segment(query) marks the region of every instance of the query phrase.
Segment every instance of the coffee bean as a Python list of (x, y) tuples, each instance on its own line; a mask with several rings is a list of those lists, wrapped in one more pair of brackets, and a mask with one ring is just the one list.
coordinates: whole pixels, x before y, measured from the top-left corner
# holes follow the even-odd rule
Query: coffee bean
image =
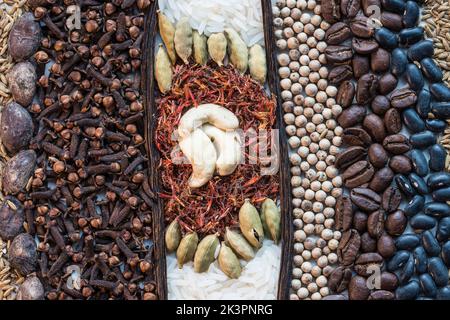
[(419, 213), (412, 217), (409, 222), (411, 226), (415, 231), (415, 232), (419, 232), (422, 230), (428, 230), (434, 228), (437, 224), (435, 219), (434, 218), (421, 213)]
[(348, 290), (349, 292), (349, 299), (352, 300), (367, 300), (370, 294), (370, 291), (367, 285), (366, 280), (364, 277), (358, 276), (354, 276), (351, 280), (349, 284)]
[(440, 220), (436, 231), (436, 237), (440, 242), (450, 239), (450, 217), (445, 217)]
[(394, 291), (398, 286), (398, 281), (397, 276), (393, 273), (385, 271), (383, 271), (380, 276), (380, 289), (390, 291)]
[(427, 184), (430, 188), (431, 190), (435, 190), (441, 188), (450, 186), (450, 173), (442, 172), (439, 172), (435, 173), (431, 173), (427, 180)]
[(447, 285), (448, 283), (448, 270), (441, 258), (437, 257), (433, 257), (428, 260), (428, 270), (430, 274), (435, 282), (437, 286), (441, 287)]
[(440, 254), (441, 250), (439, 243), (433, 234), (430, 230), (428, 230), (422, 233), (422, 245), (429, 257), (432, 256), (437, 256)]
[(420, 239), (417, 235), (409, 233), (408, 234), (404, 234), (400, 236), (395, 240), (395, 244), (398, 250), (406, 250), (410, 251), (417, 247), (420, 243)]
[(424, 79), (421, 71), (415, 64), (411, 63), (407, 65), (406, 70), (406, 80), (410, 88), (417, 92), (417, 91), (421, 90), (424, 85)]
[(387, 130), (388, 134), (396, 134), (400, 132), (402, 128), (402, 123), (400, 113), (398, 109), (392, 108), (390, 108), (386, 113), (384, 117), (384, 123)]
[(411, 255), (408, 251), (402, 250), (396, 253), (387, 264), (387, 270), (391, 272), (398, 270), (403, 267), (405, 263), (406, 263)]
[(361, 247), (360, 249), (362, 253), (364, 253), (373, 252), (377, 250), (377, 240), (371, 237), (369, 233), (368, 232), (361, 234)]
[(408, 62), (407, 56), (405, 51), (399, 48), (397, 48), (392, 51), (391, 62), (391, 72), (395, 75), (399, 77), (400, 76), (406, 71), (406, 67)]
[(380, 77), (379, 82), (379, 93), (382, 95), (386, 95), (390, 93), (396, 88), (398, 81), (396, 77), (392, 74), (391, 73), (387, 73)]
[(445, 242), (442, 247), (442, 252), (441, 254), (443, 261), (447, 267), (450, 267), (450, 241)]
[(390, 64), (390, 53), (384, 49), (382, 48), (378, 48), (378, 50), (374, 51), (371, 55), (371, 66), (372, 72), (376, 73), (380, 73), (389, 70)]
[(340, 266), (336, 268), (335, 268), (328, 278), (328, 285), (331, 291), (335, 293), (340, 293), (346, 290), (350, 281), (352, 274), (351, 269)]
[(417, 133), (410, 136), (410, 141), (411, 145), (415, 148), (423, 149), (428, 147), (432, 145), (436, 142), (436, 139), (433, 133), (433, 132), (427, 130), (420, 133)]
[(349, 188), (354, 188), (362, 185), (370, 181), (374, 174), (374, 169), (372, 165), (368, 162), (364, 160), (362, 160), (355, 163), (350, 166), (343, 172), (341, 176), (344, 182), (344, 185)]
[(408, 222), (407, 218), (405, 214), (402, 210), (398, 210), (393, 213), (388, 215), (385, 222), (385, 228), (387, 233), (392, 236), (398, 236), (402, 234), (406, 227)]
[(335, 211), (336, 209), (335, 220), (335, 226), (337, 230), (342, 231), (346, 231), (350, 229), (352, 224), (353, 218), (353, 212), (352, 205), (351, 201), (349, 197), (345, 195), (342, 195), (338, 200), (336, 204)]
[(441, 133), (446, 129), (447, 125), (446, 121), (438, 119), (427, 119), (425, 123), (427, 129), (435, 133)]
[(341, 106), (342, 108), (346, 108), (350, 106), (352, 103), (354, 98), (355, 92), (355, 88), (354, 84), (350, 81), (345, 81), (340, 84), (336, 97), (336, 100), (337, 104)]
[(414, 44), (409, 48), (407, 53), (408, 57), (411, 61), (416, 61), (418, 62), (427, 57), (433, 57), (434, 52), (433, 43), (431, 40), (423, 40)]
[(356, 162), (366, 157), (366, 149), (362, 147), (358, 146), (354, 146), (352, 147), (346, 148), (339, 152), (339, 153), (336, 158), (335, 162), (335, 166), (340, 169), (344, 169)]
[(427, 215), (435, 217), (440, 219), (441, 218), (450, 216), (450, 206), (446, 203), (432, 202), (428, 202), (424, 207), (424, 213)]
[(412, 255), (410, 255), (409, 258), (405, 264), (402, 268), (399, 273), (399, 282), (402, 284), (407, 283), (411, 278), (414, 274), (414, 259)]
[(412, 280), (405, 285), (397, 288), (396, 293), (396, 299), (401, 300), (413, 300), (419, 295), (420, 291), (420, 287), (417, 281)]
[(369, 58), (366, 56), (355, 54), (352, 60), (352, 67), (355, 80), (356, 79), (358, 79), (362, 76), (366, 74), (370, 71), (370, 65)]
[(338, 22), (334, 24), (326, 31), (325, 36), (326, 42), (330, 45), (337, 45), (344, 42), (345, 41), (351, 37), (351, 32), (349, 27), (346, 23), (340, 22)]
[(405, 9), (405, 2), (402, 0), (382, 0), (381, 2), (383, 6), (384, 9), (388, 11), (393, 12), (400, 14), (403, 14)]
[(339, 6), (340, 2), (339, 0), (332, 0), (328, 1), (324, 1), (324, 3), (321, 3), (321, 12), (322, 16), (327, 22), (332, 23), (333, 23), (340, 20), (341, 19), (340, 4)]
[(414, 196), (406, 205), (403, 210), (408, 217), (414, 216), (414, 215), (423, 210), (425, 202), (425, 198), (423, 196), (419, 195), (414, 195)]
[(445, 161), (447, 154), (445, 148), (439, 144), (436, 144), (429, 148), (430, 161), (429, 162), (429, 168), (433, 171), (441, 171), (444, 169), (445, 165)]
[(391, 300), (395, 299), (395, 295), (393, 292), (382, 290), (378, 290), (371, 292), (371, 293), (368, 299), (369, 300), (377, 300), (381, 301), (386, 300)]
[(365, 147), (369, 146), (372, 142), (372, 140), (369, 134), (363, 129), (355, 127), (351, 127), (346, 129), (343, 131), (343, 143), (349, 146), (361, 146)]
[(328, 46), (325, 50), (325, 55), (329, 63), (341, 64), (346, 62), (353, 58), (353, 52), (351, 47), (346, 46), (330, 45), (332, 46)]
[(350, 18), (351, 18), (355, 17), (360, 9), (360, 0), (341, 0), (341, 12), (345, 17)]
[(424, 31), (423, 27), (413, 27), (415, 28), (410, 28), (404, 29), (399, 32), (399, 40), (401, 45), (406, 46), (410, 46), (424, 39)]
[(418, 193), (422, 195), (425, 195), (429, 193), (429, 190), (427, 185), (424, 179), (415, 173), (411, 173), (409, 176), (409, 181), (410, 179), (411, 184)]
[(438, 101), (449, 102), (450, 100), (450, 90), (445, 84), (441, 83), (433, 83), (430, 87), (431, 94), (432, 94), (434, 98)]
[(419, 276), (419, 282), (422, 290), (425, 295), (429, 297), (435, 297), (437, 294), (437, 287), (432, 277), (428, 273), (424, 273)]
[(415, 133), (421, 132), (425, 130), (425, 123), (421, 118), (417, 112), (412, 108), (409, 108), (404, 111), (402, 115), (404, 124), (408, 129), (410, 132)]
[(386, 234), (384, 234), (378, 239), (377, 244), (377, 250), (380, 255), (384, 258), (387, 259), (391, 257), (395, 254), (396, 250), (396, 248), (395, 243), (392, 237)]
[(402, 155), (396, 155), (391, 158), (389, 162), (389, 166), (395, 173), (406, 174), (412, 171), (412, 164), (410, 158), (406, 156)]
[(370, 103), (377, 94), (378, 86), (378, 78), (373, 74), (368, 73), (364, 75), (359, 78), (357, 83), (356, 98), (357, 103), (361, 105), (365, 105)]
[(378, 210), (374, 212), (373, 212), (368, 216), (367, 229), (370, 236), (376, 239), (377, 239), (383, 235), (384, 229), (385, 220), (384, 217), (384, 211), (382, 210)]
[(431, 99), (431, 95), (430, 91), (424, 88), (419, 92), (416, 106), (416, 110), (419, 115), (423, 118), (427, 118), (429, 113), (431, 112), (431, 103), (430, 105)]
[(399, 189), (391, 186), (392, 187), (387, 188), (383, 193), (382, 200), (382, 208), (388, 213), (390, 213), (398, 209), (399, 206), (402, 200), (402, 197)]
[(410, 28), (416, 26), (418, 22), (420, 14), (420, 9), (417, 3), (413, 1), (407, 1), (405, 7), (405, 11), (403, 15), (403, 23), (405, 28)]
[(384, 10), (381, 14), (380, 21), (384, 27), (396, 32), (401, 31), (403, 27), (402, 16), (397, 14), (385, 11)]
[(344, 128), (348, 128), (356, 125), (362, 122), (365, 116), (366, 112), (366, 108), (362, 106), (356, 105), (352, 105), (352, 106), (344, 110), (341, 114), (337, 119), (338, 123)]
[(416, 193), (409, 180), (406, 176), (402, 175), (398, 175), (395, 177), (395, 181), (397, 186), (401, 191), (404, 194), (408, 197), (413, 197)]
[(371, 181), (369, 185), (369, 188), (374, 191), (379, 193), (384, 191), (391, 183), (394, 177), (394, 173), (393, 172), (388, 166), (377, 171)]
[(350, 23), (350, 28), (354, 36), (356, 36), (362, 38), (370, 38), (374, 35), (375, 31), (371, 24), (369, 22), (368, 18), (363, 15), (359, 15), (354, 18)]
[(382, 256), (375, 252), (371, 252), (369, 253), (364, 253), (362, 254), (356, 259), (354, 268), (356, 273), (361, 276), (366, 276), (366, 277), (370, 276), (373, 272), (370, 267), (378, 267), (381, 269), (383, 262), (384, 261)]
[(381, 144), (375, 143), (377, 144), (372, 144), (369, 148), (368, 153), (368, 157), (371, 164), (376, 168), (383, 168), (386, 164), (388, 162), (389, 158), (388, 154), (382, 146)]
[(367, 218), (368, 220), (367, 214), (364, 213), (360, 211), (357, 211), (353, 216), (353, 224), (352, 222), (353, 229), (357, 230), (359, 233), (363, 233), (366, 231), (367, 227)]
[(435, 190), (432, 194), (432, 196), (435, 201), (439, 201), (443, 202), (450, 201), (450, 187), (446, 187), (448, 188), (444, 188), (437, 190)]
[(421, 69), (423, 73), (428, 79), (429, 81), (434, 82), (438, 82), (442, 81), (443, 75), (441, 68), (436, 64), (432, 58), (427, 57), (427, 58), (422, 59), (420, 63), (421, 65)]
[(382, 95), (379, 95), (375, 97), (371, 104), (371, 108), (374, 113), (381, 116), (385, 114), (389, 109), (390, 108), (390, 104), (389, 99)]
[(342, 237), (339, 244), (337, 251), (339, 262), (344, 266), (348, 266), (353, 264), (360, 248), (361, 242), (360, 236), (356, 230), (351, 229), (343, 233)]
[(330, 83), (330, 84), (337, 85), (346, 80), (350, 80), (353, 76), (353, 74), (352, 67), (348, 65), (340, 65), (331, 69), (328, 75), (328, 79)]
[(367, 132), (372, 137), (374, 141), (382, 143), (385, 137), (386, 137), (386, 133), (383, 121), (378, 115), (371, 113), (373, 114), (368, 114), (364, 119), (363, 123), (363, 127)]
[(379, 47), (378, 43), (375, 40), (371, 39), (365, 39), (354, 37), (352, 40), (352, 48), (356, 53), (366, 55), (370, 54), (376, 51)]
[(375, 38), (381, 47), (390, 50), (394, 49), (399, 46), (398, 45), (398, 36), (394, 33), (388, 29), (384, 27), (381, 28), (376, 30), (375, 33)]
[(380, 195), (370, 189), (366, 188), (355, 188), (350, 191), (350, 197), (353, 203), (359, 208), (364, 211), (368, 212), (372, 212), (380, 209), (381, 199)]
[(410, 89), (406, 87), (406, 88), (397, 89), (391, 93), (390, 98), (390, 102), (392, 107), (403, 109), (411, 106), (414, 105), (417, 100), (417, 96), (415, 92)]

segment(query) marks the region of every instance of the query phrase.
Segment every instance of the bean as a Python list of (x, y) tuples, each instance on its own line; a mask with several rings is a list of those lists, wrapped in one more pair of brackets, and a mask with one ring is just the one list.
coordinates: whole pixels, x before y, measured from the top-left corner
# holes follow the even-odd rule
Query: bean
[(436, 142), (436, 139), (434, 135), (431, 131), (422, 131), (424, 132), (414, 134), (410, 136), (410, 142), (413, 147), (421, 149), (426, 148), (432, 145)]
[(428, 57), (432, 57), (434, 53), (433, 42), (429, 40), (423, 40), (419, 42), (418, 42), (411, 46), (408, 50), (408, 58), (412, 61), (420, 61), (425, 58)]
[(410, 156), (413, 166), (415, 172), (420, 176), (425, 177), (429, 172), (428, 166), (428, 162), (423, 152), (417, 149), (413, 149), (410, 154)]
[(436, 133), (440, 133), (444, 131), (447, 126), (447, 124), (444, 120), (436, 119), (427, 119), (426, 121), (426, 125), (427, 129)]
[(412, 280), (407, 284), (398, 288), (396, 291), (396, 298), (399, 300), (413, 300), (419, 295), (420, 291), (420, 287), (417, 281)]
[(425, 273), (427, 270), (428, 258), (425, 249), (421, 246), (414, 248), (413, 255), (415, 260), (415, 264), (416, 270), (419, 274)]
[(432, 216), (438, 218), (446, 217), (450, 216), (450, 205), (449, 205), (445, 203), (433, 202), (428, 202), (424, 207), (424, 213), (427, 215)]
[(445, 102), (449, 102), (450, 100), (450, 90), (445, 84), (441, 83), (435, 83), (431, 85), (430, 88), (431, 93), (436, 100)]
[(399, 277), (399, 281), (402, 285), (403, 284), (409, 281), (414, 274), (414, 260), (413, 255), (410, 255), (409, 258), (400, 272)]
[(420, 9), (417, 3), (413, 1), (407, 1), (406, 5), (405, 6), (405, 10), (403, 16), (403, 23), (405, 28), (410, 28), (416, 26), (418, 22), (420, 14)]
[(382, 47), (389, 50), (395, 49), (398, 45), (398, 36), (387, 28), (382, 27), (375, 32), (375, 38), (380, 45)]
[(382, 4), (384, 9), (388, 11), (400, 14), (403, 14), (405, 10), (405, 2), (402, 0), (382, 0)]
[(438, 290), (437, 297), (438, 300), (450, 300), (450, 286), (446, 286), (446, 287), (441, 288)]
[(450, 187), (446, 187), (448, 188), (444, 188), (434, 191), (432, 194), (432, 196), (435, 201), (450, 201)]
[(428, 194), (429, 192), (429, 190), (425, 180), (418, 175), (414, 173), (412, 173), (409, 175), (409, 179), (411, 183), (411, 184), (419, 194), (424, 195)]
[(397, 270), (403, 267), (411, 256), (411, 253), (405, 250), (401, 250), (396, 253), (387, 264), (387, 270), (392, 272)]
[(403, 121), (408, 130), (412, 132), (412, 133), (416, 133), (424, 131), (426, 127), (425, 126), (425, 122), (421, 119), (419, 115), (413, 108), (409, 108), (404, 111), (402, 115)]
[(432, 173), (428, 178), (427, 183), (429, 187), (433, 190), (441, 188), (450, 186), (450, 173), (442, 172), (438, 172), (436, 173)]
[(415, 195), (416, 193), (409, 180), (406, 176), (402, 175), (399, 175), (394, 178), (397, 185), (400, 190), (407, 196), (411, 197)]
[(408, 62), (408, 59), (405, 51), (400, 48), (396, 48), (392, 51), (391, 60), (391, 72), (395, 75), (399, 77), (400, 76), (406, 71), (406, 67)]
[(440, 220), (436, 231), (436, 237), (438, 240), (439, 241), (445, 241), (449, 239), (450, 237), (450, 217), (445, 217)]
[(450, 102), (433, 102), (430, 107), (430, 110), (437, 118), (444, 119), (450, 118)]
[(442, 249), (441, 255), (444, 262), (447, 267), (450, 267), (450, 241), (447, 241), (447, 242), (443, 244)]
[(420, 213), (410, 218), (409, 222), (411, 226), (416, 232), (422, 230), (428, 230), (434, 228), (436, 225), (436, 219), (434, 219), (434, 218), (421, 213)]
[(412, 250), (420, 244), (420, 239), (417, 235), (409, 233), (400, 236), (395, 240), (395, 244), (397, 249), (400, 250), (408, 250), (408, 251)]
[(437, 286), (441, 287), (447, 285), (448, 283), (448, 270), (441, 258), (437, 257), (433, 257), (429, 259), (428, 264), (428, 269), (430, 274), (433, 278)]
[(421, 288), (424, 294), (429, 297), (435, 297), (437, 294), (437, 287), (433, 279), (428, 273), (423, 273), (425, 274), (420, 275), (419, 280)]
[(434, 82), (438, 82), (442, 81), (443, 75), (442, 71), (432, 58), (423, 58), (420, 63), (423, 74), (427, 77), (429, 81)]
[(399, 33), (399, 40), (401, 45), (405, 46), (409, 46), (414, 44), (420, 41), (424, 38), (424, 29), (421, 27), (414, 27), (416, 28), (412, 28), (402, 29)]
[(403, 209), (406, 215), (410, 217), (414, 216), (416, 214), (421, 211), (424, 207), (425, 202), (425, 198), (423, 196), (419, 195), (415, 195), (408, 203)]
[(422, 245), (426, 252), (427, 252), (428, 256), (438, 256), (441, 250), (440, 246), (438, 242), (430, 230), (426, 230), (422, 235)]
[(411, 63), (407, 65), (406, 72), (406, 80), (410, 87), (412, 89), (417, 92), (418, 91), (424, 86), (424, 79), (422, 73), (418, 67), (414, 64)]
[(416, 106), (416, 110), (419, 115), (423, 118), (427, 118), (428, 117), (428, 113), (431, 112), (431, 95), (430, 91), (424, 88), (419, 92)]

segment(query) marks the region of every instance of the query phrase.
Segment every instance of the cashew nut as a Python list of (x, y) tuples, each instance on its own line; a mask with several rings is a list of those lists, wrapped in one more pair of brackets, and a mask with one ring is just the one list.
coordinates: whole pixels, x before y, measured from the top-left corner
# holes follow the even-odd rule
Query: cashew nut
[(200, 129), (195, 129), (191, 134), (184, 138), (179, 142), (180, 148), (185, 156), (187, 157), (192, 166), (193, 172), (189, 179), (188, 183), (191, 188), (199, 188), (205, 184), (213, 177), (217, 159), (217, 154), (213, 144), (206, 134)]
[(216, 150), (218, 157), (216, 163), (216, 169), (219, 175), (224, 176), (232, 174), (240, 162), (241, 158), (241, 149), (240, 138), (235, 130), (229, 131), (224, 131), (214, 126), (208, 124), (202, 125), (202, 129), (205, 133), (212, 141)]
[(196, 107), (194, 107), (189, 110), (181, 117), (178, 129), (179, 136), (182, 138), (186, 138), (190, 134), (196, 129), (201, 127), (204, 123), (209, 123), (218, 128), (224, 130), (237, 129), (239, 125), (239, 120), (231, 111), (221, 106), (214, 104), (203, 104)]

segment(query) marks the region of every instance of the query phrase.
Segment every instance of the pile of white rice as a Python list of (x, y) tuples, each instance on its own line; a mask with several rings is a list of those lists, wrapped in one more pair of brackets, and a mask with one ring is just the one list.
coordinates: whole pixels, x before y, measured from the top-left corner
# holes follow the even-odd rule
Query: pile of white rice
[(188, 17), (192, 28), (196, 30), (201, 34), (205, 34), (208, 36), (213, 33), (224, 31), (225, 28), (230, 27), (239, 32), (243, 40), (249, 47), (257, 43), (264, 46), (264, 39), (262, 15), (261, 0), (158, 0), (159, 8), (169, 19), (172, 23), (176, 23), (181, 17)]
[(245, 265), (246, 261), (240, 260), (243, 267), (241, 276), (237, 279), (230, 279), (220, 270), (217, 260), (211, 265), (207, 273), (195, 273), (193, 269), (193, 262), (186, 264), (180, 270), (177, 265), (175, 254), (171, 254), (167, 258), (168, 300), (221, 300), (225, 299), (236, 300), (275, 300), (277, 295), (278, 278), (279, 274), (281, 253), (281, 246), (273, 244), (273, 241), (265, 240), (263, 246), (257, 253), (254, 258)]

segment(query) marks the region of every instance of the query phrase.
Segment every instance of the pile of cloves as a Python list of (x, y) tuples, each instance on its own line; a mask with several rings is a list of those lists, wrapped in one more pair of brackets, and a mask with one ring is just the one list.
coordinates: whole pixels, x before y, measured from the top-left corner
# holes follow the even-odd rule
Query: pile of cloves
[[(18, 61), (29, 59), (23, 67), (26, 73), (23, 77), (34, 80), (37, 85), (26, 88), (33, 99), (23, 99), (14, 104), (11, 117), (25, 120), (16, 122), (17, 127), (10, 121), (7, 129), (2, 128), (2, 136), (6, 150), (13, 156), (6, 166), (3, 179), (4, 193), (9, 195), (8, 205), (23, 216), (27, 234), (21, 234), (12, 241), (21, 257), (11, 257), (13, 266), (26, 275), (34, 271), (43, 285), (45, 299), (157, 299), (152, 236), (152, 208), (155, 196), (150, 187), (144, 133), (144, 114), (141, 87), (141, 48), (143, 40), (144, 16), (150, 0), (110, 0), (106, 1), (84, 0), (29, 0), (28, 4), (34, 15), (27, 21), (36, 27), (39, 46), (29, 45), (31, 54), (22, 52), (14, 58)], [(81, 28), (76, 29), (77, 5), (80, 10)]]

